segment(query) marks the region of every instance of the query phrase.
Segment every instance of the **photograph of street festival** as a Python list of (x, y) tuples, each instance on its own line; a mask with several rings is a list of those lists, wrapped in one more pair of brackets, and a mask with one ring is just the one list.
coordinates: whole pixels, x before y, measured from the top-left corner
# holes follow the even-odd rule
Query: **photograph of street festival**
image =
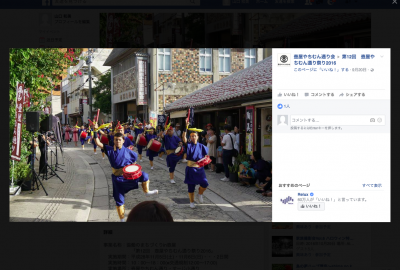
[(217, 48), (163, 49), (141, 48), (123, 49), (93, 48), (41, 48), (37, 49), (10, 49), (10, 163), (10, 222), (138, 222), (143, 221), (166, 222), (272, 222), (272, 135), (271, 120), (272, 89), (271, 48)]

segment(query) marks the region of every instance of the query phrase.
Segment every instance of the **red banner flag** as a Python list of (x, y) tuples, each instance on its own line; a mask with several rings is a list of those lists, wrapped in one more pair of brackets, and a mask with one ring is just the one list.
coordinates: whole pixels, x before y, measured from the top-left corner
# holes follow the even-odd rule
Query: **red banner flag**
[(17, 86), (16, 104), (15, 119), (14, 131), (12, 143), (12, 150), (11, 159), (13, 160), (20, 161), (21, 150), (21, 146), (22, 124), (23, 107), (24, 101), (24, 84), (20, 83)]

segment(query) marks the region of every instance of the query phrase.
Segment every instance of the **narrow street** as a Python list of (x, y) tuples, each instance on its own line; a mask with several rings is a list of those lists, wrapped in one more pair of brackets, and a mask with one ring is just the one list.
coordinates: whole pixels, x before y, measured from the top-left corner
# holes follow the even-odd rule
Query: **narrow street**
[[(92, 144), (85, 144), (84, 151), (79, 144), (76, 148), (72, 142), (67, 147), (64, 143), (64, 165), (65, 173), (59, 172), (58, 175), (63, 179), (64, 183), (54, 177), (42, 183), (50, 196), (46, 196), (42, 188), (34, 191), (22, 191), (20, 195), (14, 197), (10, 196), (10, 221), (29, 221), (44, 222), (61, 221), (66, 222), (70, 221), (87, 222), (119, 222), (114, 199), (112, 195), (111, 167), (106, 157), (103, 161), (100, 150), (94, 155)], [(178, 164), (175, 173), (176, 184), (170, 184), (168, 170), (164, 156), (162, 161), (158, 159), (154, 161), (154, 170), (150, 170), (150, 165), (144, 151), (143, 160), (140, 164), (145, 172), (149, 174), (151, 190), (158, 189), (160, 194), (151, 197), (145, 196), (141, 188), (129, 192), (125, 196), (126, 216), (136, 204), (146, 200), (155, 200), (165, 205), (171, 213), (175, 222), (270, 222), (272, 218), (272, 209), (271, 198), (264, 197), (255, 191), (254, 187), (248, 188), (242, 187), (237, 183), (219, 181), (224, 175), (213, 172), (206, 172), (209, 183), (209, 187), (204, 194), (204, 204), (197, 204), (195, 209), (190, 209), (187, 186), (184, 182), (185, 163)], [(62, 162), (61, 154), (58, 162)], [(37, 160), (34, 165), (38, 166)]]

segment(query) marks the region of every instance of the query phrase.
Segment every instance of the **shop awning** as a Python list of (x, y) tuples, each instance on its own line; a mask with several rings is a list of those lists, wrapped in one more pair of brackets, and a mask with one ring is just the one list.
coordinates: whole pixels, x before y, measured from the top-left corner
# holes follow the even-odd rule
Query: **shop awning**
[(267, 58), (245, 69), (239, 71), (229, 76), (196, 91), (166, 106), (166, 111), (172, 111), (186, 109), (190, 107), (202, 107), (211, 105), (219, 102), (238, 98), (251, 95), (255, 95), (262, 92), (272, 91), (272, 56)]
[(270, 40), (305, 35), (331, 28), (359, 21), (367, 20), (371, 20), (371, 13), (316, 13), (314, 14), (307, 14), (298, 17), (292, 20), (287, 23), (277, 27), (260, 38), (262, 41), (266, 40)]

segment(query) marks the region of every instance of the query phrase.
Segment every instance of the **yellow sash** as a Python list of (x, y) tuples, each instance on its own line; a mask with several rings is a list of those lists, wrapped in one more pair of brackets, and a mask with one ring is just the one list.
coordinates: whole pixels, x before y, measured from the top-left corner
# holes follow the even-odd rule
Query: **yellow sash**
[(112, 167), (112, 172), (115, 176), (119, 176), (123, 175), (123, 168), (116, 169)]
[(192, 167), (200, 167), (196, 162), (189, 160), (187, 160), (187, 166)]
[(169, 155), (176, 152), (174, 151), (176, 150), (165, 150), (167, 151), (167, 155)]
[[(112, 167), (112, 172), (115, 176), (119, 176), (123, 175), (123, 168), (116, 169)], [(131, 164), (136, 164), (136, 162), (135, 162)]]

